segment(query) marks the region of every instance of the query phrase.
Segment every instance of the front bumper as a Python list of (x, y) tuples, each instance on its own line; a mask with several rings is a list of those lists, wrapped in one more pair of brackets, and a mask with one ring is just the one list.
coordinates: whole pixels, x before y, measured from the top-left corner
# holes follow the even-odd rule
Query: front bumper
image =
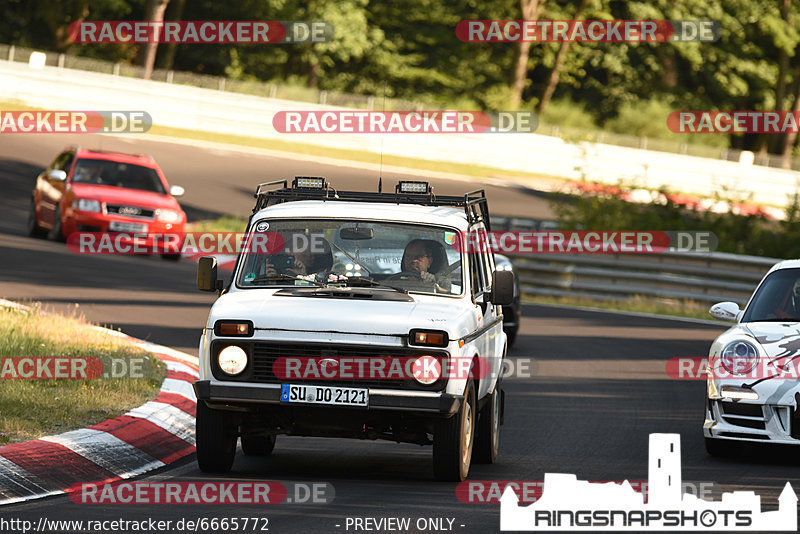
[(723, 439), (734, 441), (744, 441), (756, 443), (767, 443), (800, 445), (800, 439), (795, 438), (792, 434), (798, 435), (800, 422), (794, 414), (794, 406), (758, 403), (735, 402), (725, 399), (707, 399), (705, 420), (703, 428), (705, 438)]
[[(281, 384), (260, 384), (256, 386), (246, 384), (218, 383), (207, 380), (198, 380), (193, 385), (197, 400), (226, 405), (235, 408), (244, 408), (260, 406), (293, 406), (307, 408), (328, 408), (329, 405), (299, 404), (281, 402)], [(452, 416), (459, 411), (464, 396), (448, 394), (441, 392), (407, 391), (369, 388), (369, 405), (367, 410), (376, 411), (389, 411), (415, 413), (444, 417)], [(349, 407), (355, 411), (363, 411), (364, 407)]]

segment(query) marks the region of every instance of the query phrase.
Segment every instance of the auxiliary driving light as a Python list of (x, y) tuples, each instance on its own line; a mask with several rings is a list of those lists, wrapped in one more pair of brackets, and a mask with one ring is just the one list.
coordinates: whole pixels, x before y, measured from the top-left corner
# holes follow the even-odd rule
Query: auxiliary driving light
[(431, 192), (430, 186), (428, 182), (422, 181), (400, 181), (396, 187), (396, 192), (405, 193), (426, 194)]
[(327, 183), (323, 177), (314, 177), (298, 176), (294, 178), (293, 184), (293, 188), (314, 189), (323, 189), (327, 188)]
[(721, 396), (724, 397), (736, 400), (759, 400), (759, 394), (750, 388), (731, 386), (723, 386), (721, 389)]
[(245, 368), (247, 364), (247, 354), (240, 346), (231, 345), (222, 349), (217, 356), (220, 369), (228, 375), (236, 375), (241, 373)]
[(412, 372), (416, 381), (423, 385), (427, 386), (436, 382), (442, 376), (442, 369), (441, 364), (435, 357), (428, 355), (424, 355), (417, 358), (412, 365)]

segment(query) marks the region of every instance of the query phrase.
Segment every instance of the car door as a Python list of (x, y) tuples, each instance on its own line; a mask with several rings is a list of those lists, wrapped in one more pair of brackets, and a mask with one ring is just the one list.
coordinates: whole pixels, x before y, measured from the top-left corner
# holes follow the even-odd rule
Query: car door
[[(71, 152), (62, 152), (46, 170), (37, 177), (37, 189), (39, 193), (39, 213), (40, 221), (44, 227), (49, 228), (53, 226), (55, 211), (65, 192), (69, 175), (75, 155)], [(53, 179), (49, 176), (49, 172), (53, 170), (63, 170), (67, 175), (67, 179), (62, 181)]]
[[(502, 363), (498, 354), (498, 337), (503, 325), (495, 320), (498, 316), (496, 307), (489, 302), (493, 264), (485, 228), (481, 224), (474, 227), (471, 231), (477, 236), (478, 244), (469, 255), (471, 277), (471, 283), (473, 294), (474, 310), (478, 323), (478, 330), (482, 332), (476, 341), (478, 354), (490, 363), (492, 376), (498, 376)], [(485, 380), (481, 379), (478, 394), (479, 399), (487, 393), (492, 380)], [(489, 370), (482, 370), (481, 377), (485, 376)]]

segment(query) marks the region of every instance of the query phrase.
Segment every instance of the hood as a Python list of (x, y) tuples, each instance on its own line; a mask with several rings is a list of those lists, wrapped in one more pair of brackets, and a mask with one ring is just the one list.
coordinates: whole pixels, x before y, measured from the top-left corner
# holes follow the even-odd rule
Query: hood
[(90, 198), (113, 204), (134, 205), (144, 207), (168, 209), (179, 209), (177, 201), (171, 196), (167, 194), (161, 194), (153, 192), (112, 186), (82, 183), (73, 183), (71, 186), (76, 197), (83, 198)]
[(778, 322), (754, 322), (745, 324), (740, 326), (741, 330), (755, 338), (764, 349), (767, 355), (772, 358), (779, 356), (785, 356), (793, 354), (800, 354), (800, 324), (793, 322), (782, 323)]
[(438, 297), (422, 297), (414, 295), (410, 302), (316, 297), (275, 296), (275, 288), (265, 289), (252, 289), (228, 293), (219, 298), (212, 308), (209, 318), (209, 328), (219, 319), (251, 319), (256, 329), (272, 329), (298, 331), (331, 332), (361, 334), (407, 335), (412, 328), (444, 330), (454, 339), (464, 335), (465, 328), (456, 326), (464, 322), (462, 317), (468, 313), (468, 309), (459, 307), (453, 299)]

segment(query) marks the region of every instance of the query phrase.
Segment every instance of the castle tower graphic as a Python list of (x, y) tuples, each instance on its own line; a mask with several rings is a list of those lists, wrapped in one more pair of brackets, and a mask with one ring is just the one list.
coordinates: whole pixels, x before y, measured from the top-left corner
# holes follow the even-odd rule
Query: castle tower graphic
[(682, 479), (680, 445), (680, 434), (650, 434), (649, 441), (648, 496), (648, 502), (658, 505), (679, 505), (682, 499)]
[(528, 506), (519, 506), (518, 499), (511, 486), (507, 486), (501, 498), (500, 530), (533, 531), (582, 531), (592, 530), (645, 532), (652, 531), (797, 531), (797, 497), (790, 483), (786, 483), (778, 499), (779, 510), (762, 513), (760, 496), (751, 491), (725, 492), (720, 501), (707, 501), (690, 494), (682, 494), (680, 434), (650, 434), (649, 441), (648, 482), (648, 502), (644, 502), (642, 494), (636, 492), (627, 480), (622, 483), (595, 483), (578, 480), (575, 474), (545, 473), (542, 497)]

